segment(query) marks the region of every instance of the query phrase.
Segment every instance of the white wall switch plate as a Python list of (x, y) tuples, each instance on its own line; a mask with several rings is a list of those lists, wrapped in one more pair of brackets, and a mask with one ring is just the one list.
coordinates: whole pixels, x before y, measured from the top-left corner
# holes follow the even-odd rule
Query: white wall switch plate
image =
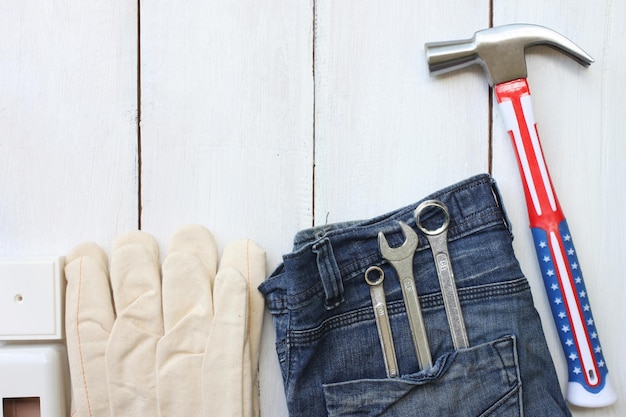
[(65, 417), (69, 415), (68, 408), (70, 401), (69, 373), (67, 361), (67, 354), (63, 343), (36, 343), (20, 344), (16, 342), (10, 342), (0, 348), (0, 403), (0, 417), (23, 417), (27, 416), (56, 417)]
[(0, 340), (57, 340), (64, 338), (63, 329), (64, 313), (63, 309), (65, 284), (63, 276), (64, 259), (59, 257), (50, 257), (46, 258), (22, 258), (0, 259), (0, 325)]

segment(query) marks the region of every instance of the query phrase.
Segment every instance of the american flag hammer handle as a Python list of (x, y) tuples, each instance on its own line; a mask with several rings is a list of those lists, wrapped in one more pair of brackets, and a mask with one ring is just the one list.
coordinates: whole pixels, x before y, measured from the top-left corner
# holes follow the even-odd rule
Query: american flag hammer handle
[(585, 407), (599, 407), (611, 404), (616, 400), (616, 395), (608, 379), (608, 372), (581, 270), (568, 226), (554, 190), (543, 155), (533, 113), (529, 88), (525, 77), (494, 85), (494, 91), (505, 123), (515, 149), (524, 190), (530, 223), (538, 259), (553, 316), (568, 365), (568, 383), (567, 398), (570, 403)]

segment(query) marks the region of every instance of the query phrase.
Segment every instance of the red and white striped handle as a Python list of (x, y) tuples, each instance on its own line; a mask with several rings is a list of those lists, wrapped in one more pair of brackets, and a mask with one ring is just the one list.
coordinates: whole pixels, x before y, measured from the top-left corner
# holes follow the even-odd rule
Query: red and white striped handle
[(526, 79), (522, 78), (498, 84), (494, 88), (502, 115), (515, 149), (524, 190), (530, 223), (539, 263), (552, 311), (568, 366), (568, 383), (567, 398), (570, 403), (584, 407), (600, 407), (614, 403), (617, 397), (608, 379), (608, 374), (580, 267), (568, 226), (554, 190), (543, 154), (533, 113), (530, 92)]

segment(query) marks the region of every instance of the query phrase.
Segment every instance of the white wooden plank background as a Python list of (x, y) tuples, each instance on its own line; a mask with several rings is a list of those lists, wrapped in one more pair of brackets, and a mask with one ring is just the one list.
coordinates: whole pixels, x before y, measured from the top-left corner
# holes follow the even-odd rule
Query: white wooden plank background
[(70, 247), (83, 240), (94, 240), (108, 247), (116, 235), (137, 226), (137, 101), (137, 11), (135, 5), (91, 1), (81, 2), (36, 0), (25, 2), (2, 1), (0, 5), (0, 256), (31, 256), (64, 254)]
[[(91, 239), (108, 249), (116, 235), (139, 226), (156, 237), (164, 248), (173, 229), (187, 222), (201, 222), (213, 231), (221, 248), (236, 237), (251, 237), (267, 250), (268, 270), (276, 266), (296, 230), (316, 224), (369, 217), (411, 202), (436, 189), (490, 168), (499, 183), (514, 227), (516, 252), (531, 283), (562, 384), (566, 382), (566, 369), (535, 260), (521, 188), (512, 150), (497, 112), (489, 110), (489, 92), (484, 75), (478, 68), (439, 78), (429, 77), (424, 56), (424, 42), (468, 37), (487, 26), (521, 22), (544, 24), (573, 39), (597, 60), (588, 70), (546, 47), (529, 50), (529, 77), (543, 146), (554, 183), (573, 232), (612, 379), (621, 399), (614, 407), (594, 410), (573, 409), (575, 416), (620, 416), (625, 414), (626, 362), (621, 354), (626, 332), (620, 257), (626, 251), (623, 185), (626, 181), (626, 145), (619, 134), (626, 128), (620, 99), (625, 96), (626, 6), (619, 2), (509, 0), (466, 3), (458, 0), (425, 1), (349, 1), (311, 0), (150, 2), (33, 0), (25, 3), (0, 0), (0, 256), (61, 255), (78, 242)], [(267, 315), (261, 367), (263, 416), (287, 416), (273, 347), (273, 329)]]

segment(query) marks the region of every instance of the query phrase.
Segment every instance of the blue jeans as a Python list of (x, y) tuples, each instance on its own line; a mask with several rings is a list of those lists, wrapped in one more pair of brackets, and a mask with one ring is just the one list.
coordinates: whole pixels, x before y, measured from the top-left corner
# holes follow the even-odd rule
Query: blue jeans
[[(545, 416), (550, 417), (571, 415), (564, 401), (527, 280), (523, 275), (512, 249), (512, 234), (494, 182), (488, 175), (479, 175), (426, 197), (443, 201), (450, 213), (448, 245), (470, 347), (454, 350), (432, 253), (425, 236), (418, 230), (419, 244), (414, 259), (414, 273), (433, 362), (432, 368), (419, 370), (399, 281), (392, 266), (382, 259), (376, 234), (382, 230), (393, 248), (405, 241), (397, 221), (404, 221), (417, 231), (413, 213), (418, 203), (367, 221), (333, 224), (300, 231), (295, 238), (293, 252), (284, 256), (282, 264), (259, 288), (265, 296), (276, 327), (276, 344), (290, 415), (299, 417), (334, 416)], [(373, 265), (381, 266), (385, 274), (384, 285), (400, 375), (396, 378), (387, 378), (368, 286), (364, 280), (364, 270)], [(439, 220), (425, 215), (421, 224), (435, 228)]]

